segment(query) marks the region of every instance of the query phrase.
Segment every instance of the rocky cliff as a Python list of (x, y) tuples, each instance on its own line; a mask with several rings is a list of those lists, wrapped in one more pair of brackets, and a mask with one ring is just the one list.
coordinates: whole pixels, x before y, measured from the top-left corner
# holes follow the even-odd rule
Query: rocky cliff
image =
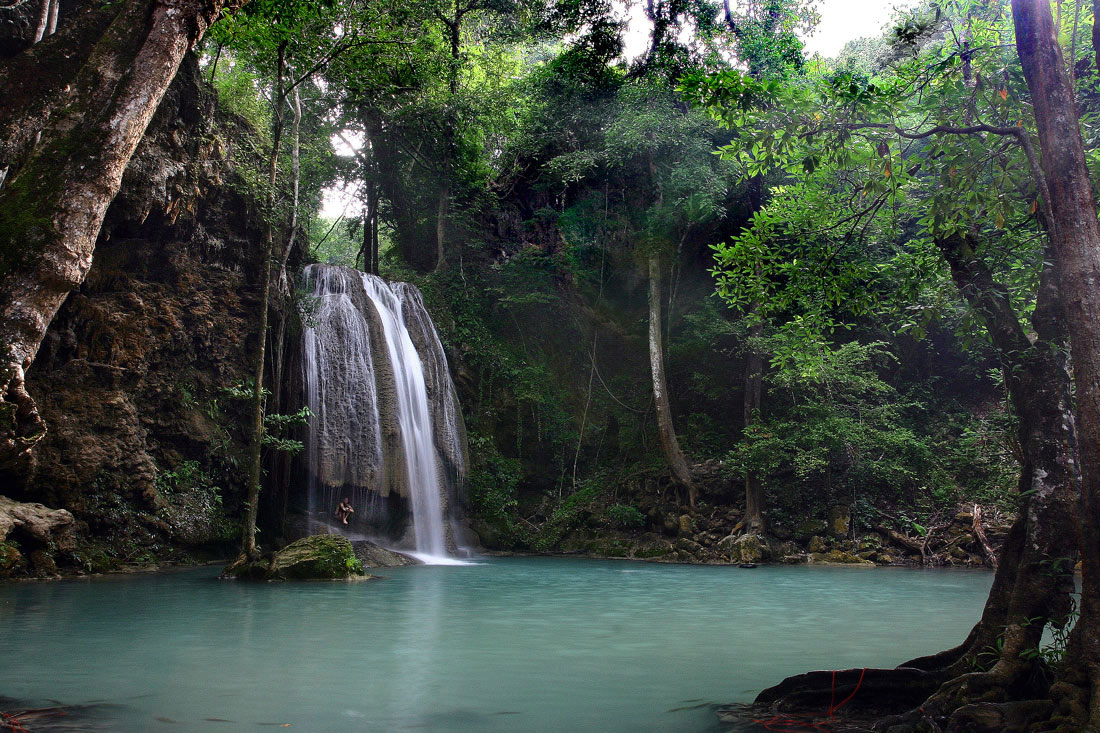
[(150, 562), (178, 556), (184, 548), (206, 548), (229, 539), (233, 530), (226, 518), (238, 504), (243, 476), (237, 465), (244, 437), (234, 416), (245, 407), (229, 398), (225, 390), (246, 380), (256, 343), (262, 233), (255, 200), (235, 171), (235, 122), (218, 112), (213, 93), (202, 81), (195, 58), (189, 58), (166, 96), (125, 177), (122, 190), (108, 212), (88, 279), (63, 305), (27, 378), (50, 431), (29, 460), (5, 478), (9, 496), (69, 510), (75, 515), (78, 543), (58, 561), (83, 570), (103, 570), (123, 563)]

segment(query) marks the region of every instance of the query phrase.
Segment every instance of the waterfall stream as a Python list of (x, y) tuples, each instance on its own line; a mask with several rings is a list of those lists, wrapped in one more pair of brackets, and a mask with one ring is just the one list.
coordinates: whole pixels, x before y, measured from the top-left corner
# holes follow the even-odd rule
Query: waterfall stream
[(403, 500), (411, 526), (400, 543), (428, 561), (441, 560), (457, 551), (449, 511), (466, 473), (465, 440), (458, 403), (442, 346), (417, 288), (407, 283), (389, 283), (378, 277), (335, 265), (310, 265), (304, 273), (313, 299), (307, 303), (303, 341), (303, 379), (306, 403), (314, 415), (310, 422), (307, 455), (311, 514), (326, 515), (344, 495), (351, 498), (358, 514), (355, 520), (385, 525), (398, 497)]

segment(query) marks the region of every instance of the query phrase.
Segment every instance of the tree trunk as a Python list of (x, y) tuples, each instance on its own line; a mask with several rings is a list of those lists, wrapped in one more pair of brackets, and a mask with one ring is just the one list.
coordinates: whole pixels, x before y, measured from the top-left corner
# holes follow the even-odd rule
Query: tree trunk
[(1047, 0), (1012, 0), (1018, 54), (1030, 90), (1050, 202), (1051, 239), (1065, 304), (1066, 322), (1070, 335), (1076, 392), (1082, 484), (1080, 513), (1083, 578), (1079, 619), (1071, 635), (1063, 677), (1056, 692), (1059, 712), (1066, 722), (1100, 732), (1100, 551), (1100, 429), (1100, 232), (1071, 85), (1067, 76)]
[[(89, 107), (80, 102), (101, 81), (108, 86), (100, 100), (108, 99), (111, 87), (125, 71), (134, 51), (126, 54), (124, 46), (135, 41), (124, 38), (124, 34), (140, 31), (140, 10), (136, 11), (131, 4), (105, 4), (78, 12), (53, 36), (44, 36), (48, 23), (48, 0), (43, 5), (42, 39), (23, 52), (3, 62), (0, 68), (0, 129), (0, 168), (17, 168), (27, 162), (40, 134), (46, 132), (46, 143), (51, 139), (46, 129), (55, 115), (69, 103), (78, 103), (81, 109), (71, 110), (79, 119)], [(102, 46), (108, 32), (118, 41), (117, 45)], [(96, 79), (90, 72), (101, 69), (106, 73), (101, 80)]]
[(664, 368), (664, 360), (661, 336), (661, 280), (660, 259), (658, 255), (652, 253), (648, 259), (649, 283), (649, 344), (654, 400), (657, 414), (659, 435), (663, 451), (672, 471), (674, 480), (688, 491), (689, 503), (694, 508), (697, 496), (697, 490), (693, 482), (684, 456), (679, 445), (672, 419)]
[[(1014, 534), (999, 567), (995, 585), (967, 650), (945, 669), (953, 676), (962, 675), (940, 699), (946, 711), (979, 688), (1008, 688), (1030, 673), (1035, 660), (1028, 653), (1039, 646), (1046, 624), (1064, 625), (1071, 609), (1072, 569), (1076, 555), (1076, 502), (1079, 485), (1069, 376), (1058, 356), (1066, 341), (1056, 313), (1061, 307), (1050, 266), (1044, 271), (1033, 323), (1038, 335), (1034, 345), (1028, 338), (1013, 308), (1007, 290), (996, 283), (984, 262), (977, 257), (973, 241), (961, 234), (935, 242), (949, 265), (956, 286), (985, 327), (1000, 358), (1011, 403), (1018, 419), (1018, 439), (1024, 455), (1020, 481), (1021, 507)], [(985, 648), (997, 648), (1000, 639), (1000, 657), (987, 673), (964, 675)]]
[(40, 10), (33, 39), (34, 44), (40, 42), (46, 35), (50, 11), (52, 0), (41, 0)]
[[(743, 413), (743, 425), (746, 430), (758, 419), (761, 407), (763, 379), (763, 357), (754, 341), (760, 339), (764, 333), (764, 323), (757, 322), (750, 326), (748, 348), (744, 374)], [(744, 523), (746, 533), (763, 533), (766, 527), (763, 515), (765, 507), (765, 497), (763, 487), (759, 478), (753, 470), (747, 470), (745, 477), (745, 510)], [(750, 212), (754, 214), (762, 209), (763, 199), (763, 177), (758, 175), (749, 180), (748, 195)], [(760, 309), (760, 304), (755, 302), (750, 305), (748, 315), (751, 319)], [(725, 10), (728, 23), (733, 24), (727, 0)]]
[[(1020, 480), (1021, 510), (1005, 541), (999, 566), (981, 618), (961, 645), (938, 654), (908, 661), (894, 671), (874, 670), (873, 678), (885, 705), (895, 694), (903, 709), (912, 705), (913, 670), (921, 670), (918, 682), (934, 692), (914, 710), (880, 722), (877, 729), (895, 731), (925, 730), (929, 721), (942, 726), (957, 708), (974, 700), (1005, 701), (1025, 685), (1036, 663), (1032, 651), (1038, 648), (1046, 624), (1064, 624), (1071, 608), (1073, 556), (1076, 550), (1076, 498), (1079, 481), (1075, 459), (1074, 421), (1071, 409), (1069, 376), (1059, 357), (1064, 338), (1057, 313), (1061, 305), (1050, 266), (1044, 271), (1032, 324), (1039, 338), (1032, 345), (1013, 309), (1006, 289), (998, 285), (966, 236), (958, 235), (935, 242), (951, 269), (956, 286), (986, 328), (1002, 363), (1010, 400), (1018, 421), (1018, 438), (1024, 454)], [(802, 699), (835, 685), (828, 673), (811, 673), (788, 681), (761, 695), (761, 703), (794, 690)], [(985, 671), (975, 671), (993, 649), (999, 653)]]
[[(152, 0), (127, 0), (69, 85), (67, 104), (27, 102), (40, 111), (58, 110), (37, 127), (42, 131), (41, 142), (0, 193), (0, 341), (6, 345), (0, 369), (0, 464), (22, 456), (45, 434), (45, 426), (24, 385), (24, 375), (34, 359), (51, 320), (70, 291), (82, 283), (90, 267), (95, 244), (107, 208), (118, 192), (124, 170), (187, 50), (196, 43), (225, 4), (220, 0), (177, 0), (169, 4)], [(64, 55), (65, 47), (43, 41), (24, 53), (30, 54), (46, 47)], [(18, 119), (19, 113), (3, 116)]]
[(265, 247), (261, 270), (261, 292), (259, 304), (259, 325), (253, 377), (253, 412), (250, 426), (248, 493), (245, 518), (242, 529), (241, 555), (233, 565), (245, 561), (255, 560), (260, 555), (255, 540), (259, 497), (262, 485), (262, 448), (264, 429), (264, 373), (269, 315), (269, 304), (272, 278), (271, 267), (275, 252), (275, 230), (271, 220), (275, 215), (276, 191), (279, 150), (283, 128), (283, 105), (286, 93), (283, 83), (287, 42), (279, 46), (274, 103), (272, 149), (268, 164), (268, 192), (267, 196), (268, 222), (265, 228)]

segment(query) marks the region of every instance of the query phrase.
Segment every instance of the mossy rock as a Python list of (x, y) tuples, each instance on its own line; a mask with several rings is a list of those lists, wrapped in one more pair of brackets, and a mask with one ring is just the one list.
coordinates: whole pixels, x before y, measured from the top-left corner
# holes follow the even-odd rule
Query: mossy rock
[(830, 564), (863, 565), (873, 565), (874, 563), (865, 560), (849, 552), (837, 549), (824, 553), (823, 561)]
[(246, 580), (338, 580), (357, 579), (366, 577), (362, 563), (355, 555), (352, 545), (348, 539), (339, 535), (315, 535), (295, 541), (267, 559), (252, 561), (239, 561), (232, 564), (223, 572), (222, 577)]
[(7, 578), (20, 571), (26, 566), (26, 560), (17, 548), (7, 543), (0, 543), (0, 578)]
[(344, 579), (365, 575), (362, 563), (355, 555), (352, 545), (348, 539), (339, 535), (315, 535), (294, 542), (273, 555), (268, 575), (273, 579)]

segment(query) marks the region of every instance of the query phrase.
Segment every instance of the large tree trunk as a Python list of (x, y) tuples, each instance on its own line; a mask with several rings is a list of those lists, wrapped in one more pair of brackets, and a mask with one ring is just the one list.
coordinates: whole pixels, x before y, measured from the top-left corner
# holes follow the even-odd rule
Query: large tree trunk
[[(1032, 344), (1013, 309), (1006, 289), (997, 284), (968, 237), (959, 235), (936, 240), (941, 253), (950, 265), (954, 283), (986, 328), (1001, 360), (1012, 406), (1018, 420), (1018, 439), (1024, 456), (1019, 486), (1021, 510), (1005, 541), (1000, 562), (982, 617), (961, 645), (941, 653), (903, 663), (898, 669), (867, 671), (880, 709), (888, 709), (891, 701), (903, 710), (919, 703), (912, 711), (881, 721), (878, 729), (894, 732), (930, 729), (928, 722), (943, 726), (960, 706), (978, 700), (1004, 702), (1025, 688), (1036, 661), (1032, 652), (1039, 647), (1045, 626), (1065, 623), (1071, 607), (1072, 569), (1076, 548), (1076, 498), (1079, 484), (1068, 373), (1059, 358), (1064, 341), (1059, 314), (1061, 306), (1050, 266), (1044, 272), (1032, 325), (1038, 336)], [(806, 701), (821, 695), (847, 695), (827, 672), (801, 675), (761, 694), (758, 702), (770, 704), (781, 698)], [(989, 661), (989, 651), (997, 649), (997, 656)]]
[(1067, 725), (1087, 726), (1088, 730), (1100, 731), (1100, 549), (1100, 445), (1100, 234), (1074, 99), (1047, 0), (1012, 0), (1018, 52), (1032, 98), (1049, 198), (1052, 243), (1065, 304), (1066, 322), (1070, 333), (1076, 393), (1082, 481), (1081, 502), (1081, 529), (1083, 581), (1079, 619), (1070, 638), (1064, 677), (1056, 692), (1060, 707), (1058, 712)]
[[(963, 703), (980, 696), (1004, 698), (1032, 672), (1036, 660), (1031, 651), (1039, 647), (1046, 624), (1065, 625), (1071, 610), (1072, 572), (1077, 550), (1076, 522), (1079, 484), (1069, 375), (1058, 357), (1066, 341), (1059, 316), (1062, 306), (1050, 266), (1044, 271), (1032, 325), (1038, 335), (1034, 344), (1028, 338), (1013, 309), (1007, 290), (996, 283), (969, 236), (957, 235), (937, 240), (937, 246), (949, 265), (956, 286), (985, 327), (1000, 358), (1011, 403), (1018, 421), (1017, 432), (1023, 458), (1019, 489), (1022, 499), (1019, 517), (1009, 536), (983, 616), (966, 642), (951, 659), (941, 658), (941, 672), (951, 681), (921, 707), (924, 715), (947, 715)], [(981, 652), (999, 648), (999, 655), (989, 670), (971, 673)], [(909, 665), (929, 669), (924, 659)]]
[[(184, 54), (197, 42), (225, 4), (222, 0), (127, 0), (82, 64), (61, 58), (69, 50), (59, 43), (37, 43), (28, 53), (56, 52), (51, 62), (81, 69), (67, 86), (65, 104), (41, 100), (51, 94), (32, 94), (28, 105), (50, 116), (39, 120), (40, 143), (0, 192), (0, 340), (5, 345), (0, 368), (0, 463), (24, 455), (45, 433), (45, 427), (24, 385), (24, 375), (34, 359), (51, 320), (70, 291), (82, 283), (90, 267), (95, 243), (107, 208), (119, 190), (123, 173)], [(28, 120), (17, 113), (5, 115), (8, 119)]]
[(660, 259), (657, 254), (651, 254), (648, 259), (649, 287), (648, 303), (649, 307), (649, 347), (654, 399), (657, 414), (659, 436), (663, 451), (671, 469), (674, 480), (688, 491), (689, 502), (693, 508), (696, 502), (697, 492), (674, 429), (664, 368), (664, 360), (661, 335), (661, 278)]

